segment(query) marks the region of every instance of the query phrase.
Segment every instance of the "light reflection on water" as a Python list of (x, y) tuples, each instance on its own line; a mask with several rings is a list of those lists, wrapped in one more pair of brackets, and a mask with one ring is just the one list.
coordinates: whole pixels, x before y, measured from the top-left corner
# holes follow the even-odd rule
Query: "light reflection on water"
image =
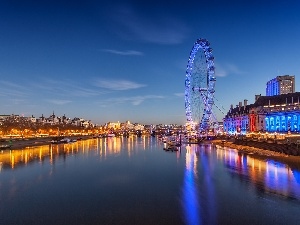
[(197, 158), (195, 155), (195, 151), (190, 146), (186, 146), (186, 163), (184, 176), (183, 187), (183, 204), (185, 219), (187, 224), (202, 224), (200, 219), (201, 215), (199, 214), (199, 210), (201, 211), (199, 202), (197, 185), (196, 183), (198, 178), (197, 175)]
[(90, 152), (97, 152), (97, 153), (101, 159), (105, 159), (108, 156), (116, 156), (120, 155), (121, 151), (126, 151), (129, 157), (133, 154), (135, 154), (134, 149), (145, 150), (147, 146), (151, 146), (151, 141), (154, 140), (144, 137), (138, 138), (134, 136), (131, 136), (127, 138), (121, 137), (117, 138), (113, 137), (111, 138), (91, 139), (79, 141), (71, 143), (63, 144), (55, 144), (30, 147), (23, 149), (17, 150), (7, 150), (0, 152), (0, 172), (5, 169), (14, 169), (19, 166), (23, 166), (33, 162), (39, 161), (41, 162), (48, 161), (51, 165), (55, 163), (55, 159), (61, 156), (66, 157), (69, 155), (79, 154), (77, 153), (87, 154)]
[(184, 177), (182, 195), (183, 193), (183, 206), (186, 224), (217, 224), (216, 212), (215, 191), (212, 174), (215, 166), (211, 164), (209, 157), (208, 157), (212, 150), (211, 145), (207, 146), (203, 145), (189, 145), (184, 148), (186, 148), (185, 158), (186, 162)]
[[(16, 150), (4, 151), (0, 153), (0, 172), (6, 169), (14, 169), (19, 166), (23, 166), (36, 161), (45, 163), (54, 164), (56, 159), (61, 156), (65, 157), (79, 153), (88, 154), (92, 151), (97, 153), (101, 159), (105, 160), (107, 156), (117, 156), (121, 154), (121, 151), (126, 151), (129, 158), (134, 153), (135, 149), (144, 150), (149, 146), (152, 146), (153, 139), (144, 137), (139, 139), (133, 136), (126, 138), (91, 139), (68, 144), (50, 145), (28, 148), (21, 150)], [(264, 160), (255, 158), (250, 155), (242, 154), (234, 149), (218, 147), (216, 150), (217, 159), (223, 161), (225, 165), (232, 172), (244, 176), (260, 188), (266, 192), (275, 193), (284, 196), (295, 198), (300, 200), (300, 172), (296, 169), (291, 169), (288, 165), (271, 160)], [(184, 189), (193, 189), (198, 180), (197, 171), (198, 171), (199, 163), (203, 170), (208, 171), (211, 166), (208, 161), (208, 157), (202, 154), (206, 151), (211, 151), (211, 145), (209, 150), (207, 147), (196, 145), (182, 147), (185, 152), (185, 168), (184, 184), (192, 187)], [(179, 161), (180, 152), (176, 152), (176, 156)], [(206, 177), (205, 182), (210, 182), (209, 177)], [(186, 193), (195, 194), (190, 191), (186, 191)]]
[[(216, 196), (216, 189), (220, 190), (220, 186), (218, 186), (213, 178), (220, 175), (214, 173), (217, 169), (216, 162), (211, 158), (215, 156), (219, 161), (223, 162), (229, 173), (239, 176), (243, 181), (247, 181), (253, 185), (262, 193), (267, 193), (272, 196), (279, 196), (290, 199), (300, 200), (300, 172), (292, 168), (285, 164), (277, 162), (273, 160), (264, 160), (256, 158), (250, 155), (243, 154), (234, 149), (218, 147), (212, 149), (212, 145), (193, 145), (185, 147), (185, 169), (182, 190), (182, 203), (184, 218), (186, 224), (221, 224), (222, 222), (217, 220), (218, 214), (223, 213), (218, 211)], [(274, 215), (273, 219), (262, 218), (261, 225), (270, 221), (278, 221), (278, 215)], [(234, 224), (238, 224), (244, 220), (241, 216)], [(258, 212), (254, 212), (249, 211), (249, 215), (253, 214), (257, 216)], [(252, 218), (254, 222), (261, 221), (258, 219)], [(236, 207), (244, 208), (245, 206), (241, 205)], [(271, 202), (275, 201), (272, 198)], [(239, 195), (238, 191), (236, 194)]]
[(300, 191), (299, 172), (297, 169), (293, 169), (287, 165), (273, 160), (264, 160), (256, 158), (250, 155), (239, 153), (237, 150), (228, 148), (217, 148), (217, 158), (223, 161), (228, 168), (233, 172), (245, 177), (254, 184), (261, 190), (265, 192), (280, 195), (284, 197), (290, 198), (294, 198), (300, 200)]
[[(128, 138), (122, 137), (84, 140), (69, 144), (49, 145), (24, 149), (25, 150), (3, 151), (0, 155), (0, 201), (7, 204), (0, 206), (0, 212), (5, 213), (7, 221), (12, 221), (19, 216), (24, 216), (22, 204), (26, 204), (32, 213), (27, 217), (37, 221), (36, 210), (45, 216), (44, 223), (49, 224), (61, 219), (61, 209), (56, 207), (56, 202), (63, 204), (68, 212), (63, 215), (63, 219), (68, 218), (70, 223), (75, 222), (80, 219), (108, 224), (142, 224), (173, 224), (241, 224), (245, 219), (255, 225), (262, 218), (262, 224), (269, 224), (278, 218), (273, 219), (273, 207), (279, 203), (285, 205), (292, 213), (288, 215), (280, 209), (274, 208), (279, 216), (285, 215), (291, 221), (295, 221), (294, 214), (295, 208), (289, 200), (300, 202), (300, 171), (284, 164), (269, 160), (257, 159), (250, 155), (239, 154), (235, 149), (219, 147), (212, 145), (183, 145), (179, 152), (164, 152), (162, 143), (155, 138), (145, 137), (138, 138), (133, 136)], [(7, 214), (9, 207), (14, 208), (15, 214)], [(52, 212), (53, 220), (46, 217), (48, 211)], [(228, 215), (236, 220), (226, 219)], [(82, 201), (86, 207), (81, 208)]]
[[(121, 154), (121, 151), (126, 151), (129, 158), (134, 153), (135, 149), (144, 150), (149, 146), (152, 146), (153, 139), (144, 137), (139, 139), (131, 135), (129, 138), (118, 138), (96, 139), (91, 139), (68, 144), (50, 145), (28, 148), (21, 150), (16, 150), (4, 151), (0, 153), (0, 172), (6, 169), (14, 169), (19, 166), (23, 166), (36, 161), (45, 163), (54, 164), (56, 159), (61, 156), (65, 157), (79, 153), (88, 154), (92, 151), (97, 153), (101, 159), (105, 160), (107, 156), (117, 156)], [(296, 169), (291, 169), (288, 165), (271, 160), (264, 160), (255, 158), (250, 155), (242, 154), (234, 149), (218, 147), (216, 150), (217, 159), (223, 161), (225, 165), (232, 172), (244, 176), (260, 188), (267, 192), (274, 193), (284, 196), (295, 198), (300, 200), (300, 172)], [(210, 166), (208, 161), (208, 157), (202, 154), (206, 151), (211, 151), (211, 145), (209, 150), (207, 147), (196, 145), (182, 147), (185, 152), (185, 168), (184, 184), (193, 187), (197, 182), (198, 178), (197, 174), (199, 163), (203, 170), (208, 171)], [(180, 152), (176, 152), (176, 156), (179, 161)], [(203, 181), (210, 182), (208, 177)], [(188, 190), (186, 193), (192, 192)], [(185, 189), (189, 189), (187, 186)]]

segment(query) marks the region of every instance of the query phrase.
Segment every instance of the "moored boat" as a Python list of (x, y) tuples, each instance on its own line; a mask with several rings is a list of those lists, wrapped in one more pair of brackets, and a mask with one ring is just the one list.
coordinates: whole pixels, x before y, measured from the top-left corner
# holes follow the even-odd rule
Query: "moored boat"
[(177, 146), (177, 144), (170, 141), (166, 143), (163, 149), (167, 151), (178, 151), (178, 148), (176, 148), (180, 146)]
[(60, 143), (60, 141), (56, 139), (52, 139), (54, 140), (51, 140), (51, 144), (56, 144)]
[(60, 140), (60, 143), (69, 143), (71, 140), (68, 138), (64, 138)]
[(11, 145), (6, 144), (4, 145), (0, 145), (0, 149), (2, 150), (6, 149), (10, 149), (11, 147)]

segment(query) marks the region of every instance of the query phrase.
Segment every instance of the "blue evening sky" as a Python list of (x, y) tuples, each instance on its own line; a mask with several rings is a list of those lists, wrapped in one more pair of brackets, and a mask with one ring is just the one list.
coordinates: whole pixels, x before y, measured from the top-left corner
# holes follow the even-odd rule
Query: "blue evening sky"
[[(296, 0), (246, 0), (174, 1), (154, 0), (94, 1), (88, 0), (80, 1), (46, 0), (42, 1), (10, 0), (0, 0), (0, 114), (15, 114), (27, 116), (50, 116), (54, 110), (57, 116), (77, 117), (91, 120), (95, 123), (132, 121), (145, 124), (174, 123), (185, 124), (184, 90), (185, 72), (190, 52), (196, 39), (205, 38), (211, 43), (216, 67), (216, 104), (227, 112), (231, 104), (236, 105), (245, 99), (254, 104), (254, 95), (259, 94), (265, 95), (266, 82), (278, 75), (296, 75), (296, 92), (300, 87), (300, 2)], [(220, 121), (224, 118), (222, 113), (216, 112)]]

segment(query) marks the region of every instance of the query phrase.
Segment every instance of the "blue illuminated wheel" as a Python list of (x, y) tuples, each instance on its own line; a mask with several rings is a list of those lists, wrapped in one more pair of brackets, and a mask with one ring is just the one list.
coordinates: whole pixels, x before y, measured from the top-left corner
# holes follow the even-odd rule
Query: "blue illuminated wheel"
[(200, 38), (195, 42), (190, 54), (187, 66), (185, 82), (185, 107), (187, 122), (195, 124), (197, 129), (201, 132), (206, 131), (212, 126), (212, 120), (214, 116), (212, 111), (212, 107), (214, 103), (215, 84), (216, 80), (215, 76), (214, 58), (212, 54), (212, 48), (210, 48), (210, 43), (205, 39)]

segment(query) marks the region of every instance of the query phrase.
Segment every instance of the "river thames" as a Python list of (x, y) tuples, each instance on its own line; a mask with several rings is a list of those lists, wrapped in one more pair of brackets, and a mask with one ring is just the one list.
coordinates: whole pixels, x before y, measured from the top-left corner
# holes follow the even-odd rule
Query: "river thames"
[(272, 160), (259, 159), (252, 156), (239, 153), (234, 149), (207, 144), (203, 145), (183, 145), (177, 152), (163, 151), (164, 144), (155, 137), (132, 137), (127, 138), (121, 137), (103, 138), (84, 140), (69, 144), (48, 145), (28, 148), (24, 150), (4, 151), (0, 154), (0, 224), (132, 224), (173, 224), (286, 224), (299, 224), (300, 216), (300, 170)]

